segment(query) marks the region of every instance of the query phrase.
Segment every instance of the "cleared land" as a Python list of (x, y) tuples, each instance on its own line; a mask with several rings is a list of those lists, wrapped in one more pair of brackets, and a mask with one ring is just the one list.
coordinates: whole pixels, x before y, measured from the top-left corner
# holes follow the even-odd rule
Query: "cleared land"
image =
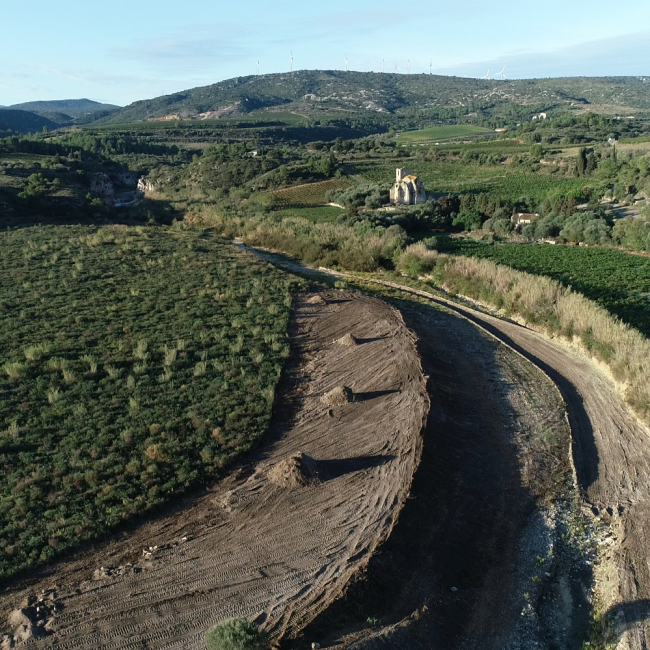
[[(386, 539), (407, 496), (420, 457), (421, 433), (430, 406), (415, 342), (398, 313), (379, 300), (332, 291), (298, 304), (292, 326), (295, 354), (272, 427), (274, 444), (231, 480), (214, 488), (206, 495), (180, 505), (175, 512), (147, 524), (124, 537), (57, 566), (5, 592), (0, 599), (4, 633), (19, 634), (18, 618), (36, 616), (36, 602), (24, 600), (56, 585), (39, 604), (41, 617), (48, 619), (48, 636), (28, 642), (32, 647), (87, 648), (202, 648), (204, 630), (228, 616), (243, 615), (257, 620), (279, 635), (300, 629), (340, 595), (352, 576), (365, 566), (377, 545)], [(312, 474), (303, 488), (277, 482), (278, 466), (300, 452), (307, 455)], [(355, 401), (338, 406), (326, 406), (322, 396), (340, 385), (353, 389)], [(335, 341), (351, 332), (359, 344), (343, 345)]]
[[(605, 613), (613, 642), (625, 642), (631, 650), (645, 650), (650, 644), (650, 567), (648, 563), (648, 550), (650, 542), (650, 495), (647, 487), (650, 483), (650, 437), (647, 430), (636, 420), (619, 396), (612, 381), (588, 359), (581, 354), (523, 326), (497, 318), (426, 292), (386, 281), (369, 281), (427, 299), (432, 303), (448, 308), (479, 326), (541, 369), (558, 387), (566, 403), (573, 441), (572, 446), (576, 478), (586, 511), (595, 518), (596, 525), (600, 527), (605, 546), (600, 562), (594, 569), (595, 589), (600, 610)], [(334, 277), (355, 278), (354, 274), (321, 270)], [(279, 264), (294, 271), (302, 267), (298, 263)], [(385, 646), (384, 640), (380, 639), (371, 648)], [(261, 253), (267, 260), (275, 259), (269, 253)], [(416, 611), (411, 618), (418, 620), (420, 613)], [(401, 627), (394, 631), (400, 634), (405, 630)], [(496, 601), (491, 600), (492, 613)], [(402, 647), (418, 647), (412, 643)], [(568, 600), (576, 602), (574, 594)], [(499, 641), (494, 647), (504, 647)]]
[(650, 483), (650, 438), (647, 431), (638, 423), (618, 396), (614, 385), (593, 363), (577, 353), (529, 329), (438, 298), (434, 295), (402, 287), (406, 291), (427, 297), (433, 302), (446, 306), (483, 328), (524, 356), (544, 371), (558, 386), (567, 405), (573, 440), (573, 453), (578, 483), (585, 504), (606, 528), (605, 542), (606, 550), (595, 573), (597, 593), (612, 625), (612, 634), (615, 642), (625, 642), (631, 650), (644, 650), (650, 643), (650, 568), (648, 562), (648, 550), (650, 543), (650, 495), (647, 488)]

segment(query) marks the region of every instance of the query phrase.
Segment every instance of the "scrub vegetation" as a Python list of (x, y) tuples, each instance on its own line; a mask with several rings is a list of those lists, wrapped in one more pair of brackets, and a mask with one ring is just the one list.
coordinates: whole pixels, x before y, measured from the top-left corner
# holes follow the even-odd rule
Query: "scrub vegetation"
[(286, 332), (293, 291), (300, 285), (295, 278), (199, 230), (114, 226), (39, 226), (0, 233), (0, 330), (3, 343), (3, 361), (0, 374), (0, 465), (3, 477), (0, 494), (0, 576), (5, 578), (21, 569), (47, 562), (68, 548), (100, 536), (192, 487), (219, 476), (223, 467), (260, 440), (269, 422), (275, 388), (290, 347)]

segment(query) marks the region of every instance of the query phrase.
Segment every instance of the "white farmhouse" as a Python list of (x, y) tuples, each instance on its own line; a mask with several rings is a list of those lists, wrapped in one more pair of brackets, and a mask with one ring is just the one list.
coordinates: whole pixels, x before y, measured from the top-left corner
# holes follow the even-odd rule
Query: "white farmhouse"
[(421, 181), (406, 168), (398, 168), (396, 171), (396, 182), (390, 191), (390, 202), (394, 204), (421, 204), (426, 202), (427, 198), (425, 189)]

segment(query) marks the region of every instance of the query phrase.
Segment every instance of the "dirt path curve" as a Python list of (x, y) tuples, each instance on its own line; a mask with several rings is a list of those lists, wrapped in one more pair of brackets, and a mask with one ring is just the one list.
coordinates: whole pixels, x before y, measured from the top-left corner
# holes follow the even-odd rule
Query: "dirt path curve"
[[(210, 626), (230, 616), (248, 616), (278, 634), (304, 626), (341, 594), (352, 576), (366, 564), (376, 547), (388, 537), (407, 495), (421, 454), (421, 433), (430, 406), (414, 337), (397, 311), (377, 299), (334, 291), (322, 294), (326, 300), (317, 305), (303, 297), (297, 306), (292, 325), (293, 353), (300, 361), (290, 367), (279, 412), (274, 416), (275, 443), (242, 471), (241, 479), (226, 481), (207, 494), (113, 542), (53, 567), (49, 572), (0, 595), (3, 620), (26, 598), (56, 584), (56, 593), (41, 603), (41, 615), (52, 616), (50, 636), (19, 643), (19, 647), (70, 649), (172, 649), (204, 648), (203, 635)], [(292, 488), (273, 482), (271, 469), (299, 451), (314, 459), (318, 481)], [(357, 394), (354, 403), (326, 407), (320, 397), (339, 385), (347, 385)], [(348, 348), (333, 341), (351, 332), (360, 344)], [(24, 603), (24, 615), (37, 608)], [(142, 548), (156, 547), (143, 555)]]
[[(544, 371), (558, 386), (567, 404), (573, 439), (573, 450), (578, 482), (586, 504), (611, 528), (612, 535), (598, 575), (600, 597), (612, 618), (618, 647), (643, 650), (650, 648), (650, 438), (618, 395), (612, 381), (591, 362), (571, 349), (521, 325), (497, 318), (430, 293), (395, 283), (377, 280), (321, 268), (318, 273), (379, 284), (425, 298), (466, 318), (511, 347)], [(296, 270), (311, 271), (293, 262), (286, 262), (268, 253), (260, 253), (268, 259)]]

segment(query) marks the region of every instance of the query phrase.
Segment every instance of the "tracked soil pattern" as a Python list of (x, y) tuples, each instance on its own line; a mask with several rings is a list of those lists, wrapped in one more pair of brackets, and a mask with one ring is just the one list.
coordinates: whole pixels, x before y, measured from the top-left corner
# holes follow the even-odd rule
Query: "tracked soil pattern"
[(507, 344), (544, 371), (558, 387), (566, 403), (572, 434), (577, 481), (585, 503), (606, 528), (605, 551), (596, 573), (599, 604), (611, 626), (612, 641), (620, 647), (635, 650), (647, 650), (650, 644), (650, 435), (636, 420), (617, 393), (612, 381), (584, 356), (527, 328), (445, 300), (428, 293), (389, 283), (383, 283), (407, 292), (423, 296), (464, 316)]
[[(110, 543), (72, 559), (4, 592), (0, 597), (1, 631), (24, 647), (72, 649), (204, 648), (203, 635), (207, 628), (230, 616), (248, 616), (279, 636), (302, 628), (342, 593), (352, 576), (365, 566), (376, 547), (386, 539), (408, 494), (421, 451), (421, 432), (430, 406), (414, 339), (398, 312), (376, 299), (335, 291), (321, 294), (322, 300), (299, 299), (293, 319), (293, 363), (286, 379), (271, 434), (274, 441), (235, 476), (199, 498), (189, 499), (168, 515), (152, 521)], [(32, 625), (37, 636), (29, 636), (31, 604), (46, 596), (49, 603), (46, 624)], [(350, 387), (354, 400), (330, 407), (320, 398), (339, 386)], [(358, 344), (346, 347), (335, 342), (350, 333)]]

